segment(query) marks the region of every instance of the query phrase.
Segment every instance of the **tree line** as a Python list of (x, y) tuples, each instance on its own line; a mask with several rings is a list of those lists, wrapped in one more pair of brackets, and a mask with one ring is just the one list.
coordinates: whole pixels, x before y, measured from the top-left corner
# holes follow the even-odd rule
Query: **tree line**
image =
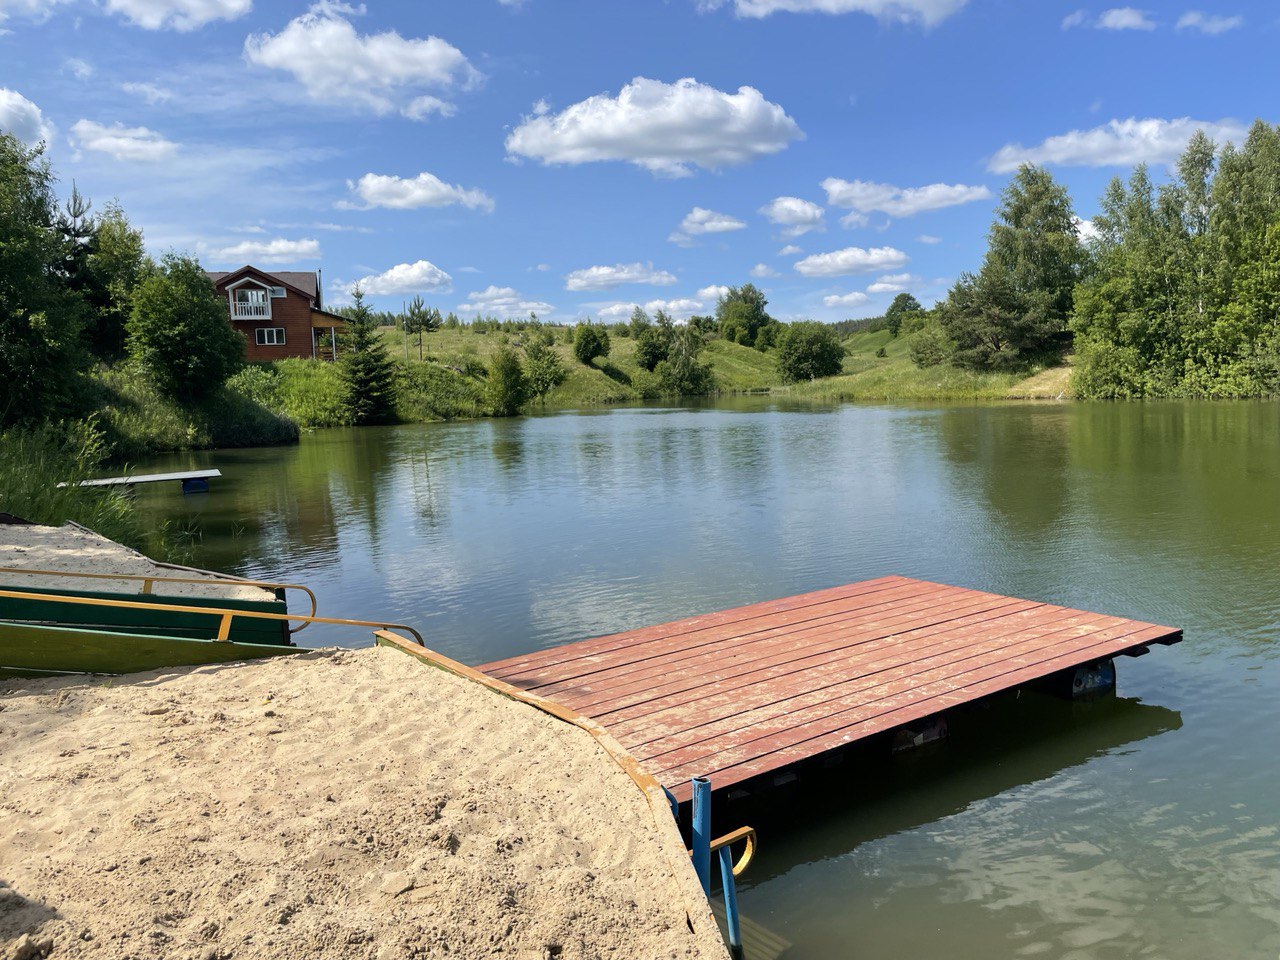
[(1102, 196), (1090, 236), (1083, 237), (1067, 190), (1044, 169), (1024, 165), (1005, 189), (980, 270), (960, 277), (941, 304), (908, 320), (911, 355), (921, 367), (945, 362), (972, 369), (1016, 370), (1057, 359), (1070, 348), (1075, 350), (1074, 392), (1084, 398), (1258, 397), (1280, 394), (1280, 129), (1258, 120), (1242, 144), (1218, 147), (1202, 132), (1192, 137), (1167, 183), (1155, 184), (1147, 165), (1138, 165), (1127, 179), (1114, 178)]

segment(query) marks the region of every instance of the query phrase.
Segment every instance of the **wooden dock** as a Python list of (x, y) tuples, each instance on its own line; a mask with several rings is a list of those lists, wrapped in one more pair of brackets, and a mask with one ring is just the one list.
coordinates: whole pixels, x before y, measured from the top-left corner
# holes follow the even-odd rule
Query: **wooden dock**
[(692, 776), (707, 776), (718, 792), (867, 738), (1056, 673), (1123, 654), (1139, 656), (1153, 644), (1173, 644), (1183, 638), (1179, 629), (924, 581), (892, 576), (579, 642), (487, 664), (478, 668), (497, 678), (560, 703), (599, 722), (682, 802), (689, 800)]

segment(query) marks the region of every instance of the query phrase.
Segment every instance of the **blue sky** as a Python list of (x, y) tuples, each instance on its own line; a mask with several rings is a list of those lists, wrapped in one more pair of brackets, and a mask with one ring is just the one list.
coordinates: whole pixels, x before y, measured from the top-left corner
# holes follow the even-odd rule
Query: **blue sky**
[(446, 312), (619, 318), (636, 305), (665, 306), (679, 317), (713, 310), (718, 286), (753, 281), (766, 290), (775, 316), (829, 320), (877, 315), (902, 288), (931, 303), (961, 271), (977, 267), (999, 193), (1018, 161), (1045, 162), (1071, 189), (1080, 217), (1088, 219), (1107, 180), (1145, 159), (1162, 171), (1197, 125), (1232, 139), (1257, 116), (1275, 122), (1280, 14), (1270, 2), (1148, 4), (1132, 7), (1020, 0), (489, 0), (315, 4), (253, 0), (0, 0), (0, 126), (30, 141), (44, 138), (65, 190), (72, 179), (99, 204), (117, 197), (155, 250), (195, 252), (208, 268), (322, 269), (331, 304), (359, 279), (377, 306), (395, 307), (416, 292)]

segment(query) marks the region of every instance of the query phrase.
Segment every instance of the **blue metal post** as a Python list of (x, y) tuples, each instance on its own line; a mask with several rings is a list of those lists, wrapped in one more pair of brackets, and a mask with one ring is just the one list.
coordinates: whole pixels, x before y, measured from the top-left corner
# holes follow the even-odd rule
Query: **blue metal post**
[(736, 895), (736, 884), (733, 873), (733, 861), (730, 846), (723, 846), (718, 852), (725, 905), (726, 923), (731, 956), (736, 960), (740, 960), (744, 957)]
[(692, 862), (705, 894), (710, 898), (710, 860), (711, 824), (710, 820), (711, 804), (711, 792), (709, 779), (695, 776), (692, 781)]

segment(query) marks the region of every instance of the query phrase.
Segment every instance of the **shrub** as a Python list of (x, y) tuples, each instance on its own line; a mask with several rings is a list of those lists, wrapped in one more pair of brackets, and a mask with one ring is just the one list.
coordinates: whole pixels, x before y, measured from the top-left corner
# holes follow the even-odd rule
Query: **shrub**
[(648, 325), (636, 339), (636, 345), (635, 358), (638, 365), (647, 371), (654, 371), (659, 364), (668, 358), (669, 348), (669, 337), (661, 330)]
[(876, 350), (875, 355), (876, 358), (887, 358), (888, 355), (885, 347), (881, 346)]
[(548, 393), (566, 380), (568, 375), (559, 355), (551, 345), (550, 335), (536, 337), (525, 347), (526, 359), (526, 373), (531, 397), (543, 401)]
[(608, 356), (610, 349), (609, 335), (603, 327), (590, 323), (581, 323), (574, 330), (573, 348), (575, 357), (584, 365), (590, 365), (595, 358)]
[(520, 409), (530, 398), (530, 386), (517, 354), (512, 348), (502, 347), (490, 357), (488, 380), (485, 391), (485, 397), (495, 416), (512, 416), (518, 414)]
[(810, 320), (788, 324), (777, 337), (778, 351), (776, 364), (782, 381), (789, 383), (832, 376), (841, 372), (845, 351), (834, 329), (829, 325)]
[(936, 366), (950, 359), (953, 349), (951, 342), (942, 326), (935, 321), (925, 325), (911, 336), (908, 342), (909, 355), (916, 366), (923, 368)]
[(142, 280), (134, 291), (132, 312), (127, 325), (129, 353), (164, 394), (190, 403), (211, 395), (241, 366), (245, 341), (229, 324), (226, 303), (218, 296), (196, 259), (170, 254), (165, 257), (160, 270)]

